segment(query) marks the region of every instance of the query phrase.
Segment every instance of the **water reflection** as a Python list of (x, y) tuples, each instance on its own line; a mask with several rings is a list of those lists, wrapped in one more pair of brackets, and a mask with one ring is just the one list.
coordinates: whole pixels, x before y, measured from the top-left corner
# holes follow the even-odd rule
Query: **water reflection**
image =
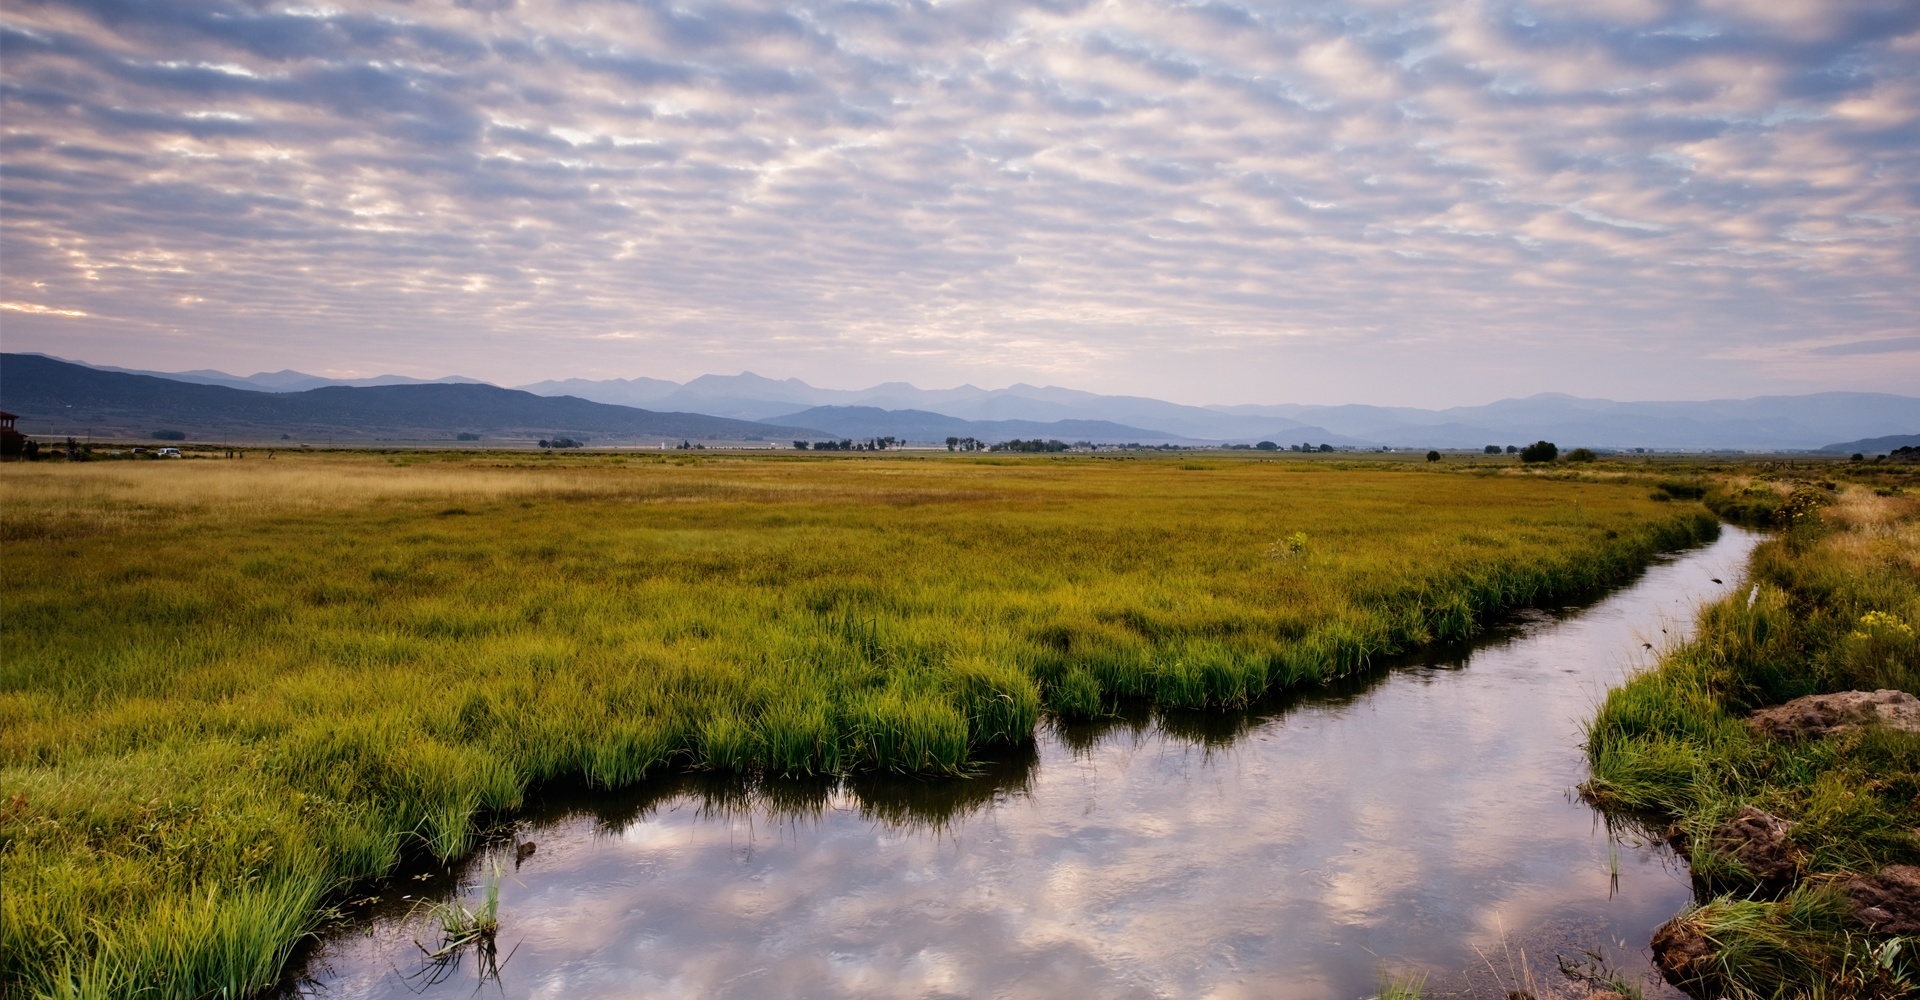
[[(1605, 688), (1641, 659), (1641, 641), (1684, 632), (1696, 602), (1736, 576), (1752, 538), (1731, 530), (1720, 542), (1652, 569), (1632, 587), (1584, 609), (1531, 616), (1455, 655), (1402, 666), (1341, 687), (1272, 700), (1242, 712), (1139, 713), (1094, 724), (1047, 723), (1034, 744), (988, 762), (975, 779), (949, 782), (874, 775), (846, 781), (750, 781), (681, 775), (620, 795), (554, 796), (530, 809), (524, 835), (539, 847), (501, 886), (501, 947), (513, 955), (487, 990), (507, 996), (1173, 996), (1354, 997), (1372, 994), (1382, 969), (1431, 971), (1430, 996), (1458, 987), (1497, 995), (1528, 980), (1539, 996), (1569, 983), (1554, 970), (1561, 958), (1645, 968), (1639, 945), (1689, 897), (1686, 878), (1654, 845), (1618, 842), (1568, 790), (1583, 777), (1578, 728)], [(333, 996), (409, 996), (418, 985), (403, 978), (418, 923), (393, 909), (321, 949), (309, 992)], [(472, 978), (429, 988), (428, 995), (471, 994)], [(422, 892), (474, 893), (472, 886), (426, 884)]]

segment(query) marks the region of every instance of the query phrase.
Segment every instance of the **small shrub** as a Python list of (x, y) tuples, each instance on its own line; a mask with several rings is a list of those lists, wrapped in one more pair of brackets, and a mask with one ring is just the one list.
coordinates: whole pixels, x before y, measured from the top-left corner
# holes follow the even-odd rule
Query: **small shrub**
[(1436, 450), (1430, 450), (1426, 455), (1426, 461), (1431, 463), (1441, 461), (1441, 454)]
[(1557, 459), (1559, 452), (1558, 447), (1552, 442), (1541, 440), (1518, 450), (1522, 462), (1533, 463), (1551, 462)]
[(1567, 455), (1567, 461), (1589, 463), (1595, 461), (1597, 457), (1594, 452), (1587, 448), (1582, 447), (1575, 449)]

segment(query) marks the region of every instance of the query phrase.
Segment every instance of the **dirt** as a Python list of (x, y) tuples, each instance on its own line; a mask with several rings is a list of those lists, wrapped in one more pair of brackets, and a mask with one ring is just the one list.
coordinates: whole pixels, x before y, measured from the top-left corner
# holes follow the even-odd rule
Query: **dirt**
[(1712, 961), (1714, 952), (1711, 944), (1697, 926), (1684, 918), (1676, 918), (1664, 924), (1656, 931), (1650, 943), (1656, 965), (1668, 982), (1677, 986), (1695, 980), (1699, 972), (1704, 971)]
[(1920, 732), (1920, 698), (1902, 691), (1883, 689), (1871, 692), (1854, 691), (1808, 696), (1753, 712), (1748, 718), (1751, 724), (1776, 739), (1789, 740), (1815, 738), (1865, 725), (1879, 725), (1911, 732)]
[(1844, 890), (1852, 904), (1852, 914), (1855, 920), (1877, 934), (1904, 935), (1920, 934), (1920, 867), (1905, 865), (1888, 866), (1876, 875), (1848, 880), (1844, 885)]
[(1714, 830), (1711, 843), (1716, 853), (1733, 858), (1761, 883), (1781, 887), (1790, 884), (1798, 874), (1798, 856), (1788, 839), (1793, 823), (1752, 806), (1748, 806)]

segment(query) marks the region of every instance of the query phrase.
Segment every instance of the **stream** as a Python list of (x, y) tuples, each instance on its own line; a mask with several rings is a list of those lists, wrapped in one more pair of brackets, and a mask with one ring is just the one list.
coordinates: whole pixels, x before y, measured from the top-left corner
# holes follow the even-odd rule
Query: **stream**
[[(498, 845), (450, 876), (392, 882), (370, 916), (330, 935), (313, 951), (296, 994), (315, 997), (1175, 997), (1362, 998), (1379, 993), (1384, 975), (1426, 975), (1426, 995), (1585, 997), (1590, 990), (1558, 967), (1608, 968), (1644, 985), (1649, 997), (1674, 996), (1653, 973), (1645, 946), (1653, 930), (1691, 899), (1687, 871), (1664, 847), (1617, 837), (1572, 791), (1586, 776), (1581, 730), (1606, 690), (1691, 631), (1697, 606), (1736, 587), (1757, 536), (1728, 526), (1715, 544), (1664, 557), (1629, 585), (1587, 605), (1517, 614), (1473, 643), (1336, 687), (1272, 699), (1242, 713), (1150, 712), (1091, 725), (1043, 722), (1034, 744), (995, 757), (971, 780), (891, 778), (752, 783), (700, 775), (670, 776), (624, 792), (554, 794), (528, 804), (518, 836), (537, 847), (517, 865), (513, 844)], [(478, 900), (484, 880), (500, 869), (497, 976), (471, 953), (431, 964), (417, 944), (438, 944), (419, 898)]]

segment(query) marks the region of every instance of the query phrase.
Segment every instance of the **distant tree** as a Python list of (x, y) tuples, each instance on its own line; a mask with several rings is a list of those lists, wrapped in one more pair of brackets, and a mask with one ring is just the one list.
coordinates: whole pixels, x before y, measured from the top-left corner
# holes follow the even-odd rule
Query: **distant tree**
[(809, 442), (802, 440), (794, 440), (792, 443), (795, 450), (809, 450), (810, 446)]
[(1055, 439), (1044, 440), (1036, 438), (1031, 440), (1015, 439), (991, 446), (990, 451), (1005, 451), (1021, 453), (1042, 453), (1067, 451), (1072, 447), (1062, 441)]
[(1505, 448), (1505, 452), (1508, 454), (1516, 454), (1520, 449), (1515, 446), (1510, 445)]
[(1271, 452), (1279, 450), (1280, 446), (1272, 441), (1263, 441), (1257, 443), (1254, 447), (1259, 450)]
[(1490, 455), (1500, 455), (1502, 450), (1500, 446), (1496, 445), (1489, 445), (1484, 448), (1484, 453)]
[(1431, 450), (1426, 453), (1426, 461), (1431, 463), (1440, 461), (1442, 456), (1437, 450)]
[(961, 439), (956, 436), (949, 436), (944, 440), (950, 452), (955, 451)]
[(1522, 461), (1528, 463), (1550, 462), (1555, 460), (1558, 456), (1559, 450), (1555, 444), (1544, 440), (1540, 440), (1519, 450), (1519, 454)]
[(1333, 453), (1336, 449), (1330, 444), (1322, 443), (1324, 444), (1319, 445), (1317, 450), (1322, 453)]
[(1861, 462), (1865, 460), (1864, 454), (1856, 452), (1850, 456), (1850, 461), (1855, 462)]
[(538, 439), (537, 444), (539, 448), (548, 449), (552, 447), (551, 442), (547, 439)]
[(1588, 448), (1582, 447), (1573, 450), (1567, 456), (1567, 461), (1572, 462), (1592, 462), (1596, 460), (1596, 454)]

